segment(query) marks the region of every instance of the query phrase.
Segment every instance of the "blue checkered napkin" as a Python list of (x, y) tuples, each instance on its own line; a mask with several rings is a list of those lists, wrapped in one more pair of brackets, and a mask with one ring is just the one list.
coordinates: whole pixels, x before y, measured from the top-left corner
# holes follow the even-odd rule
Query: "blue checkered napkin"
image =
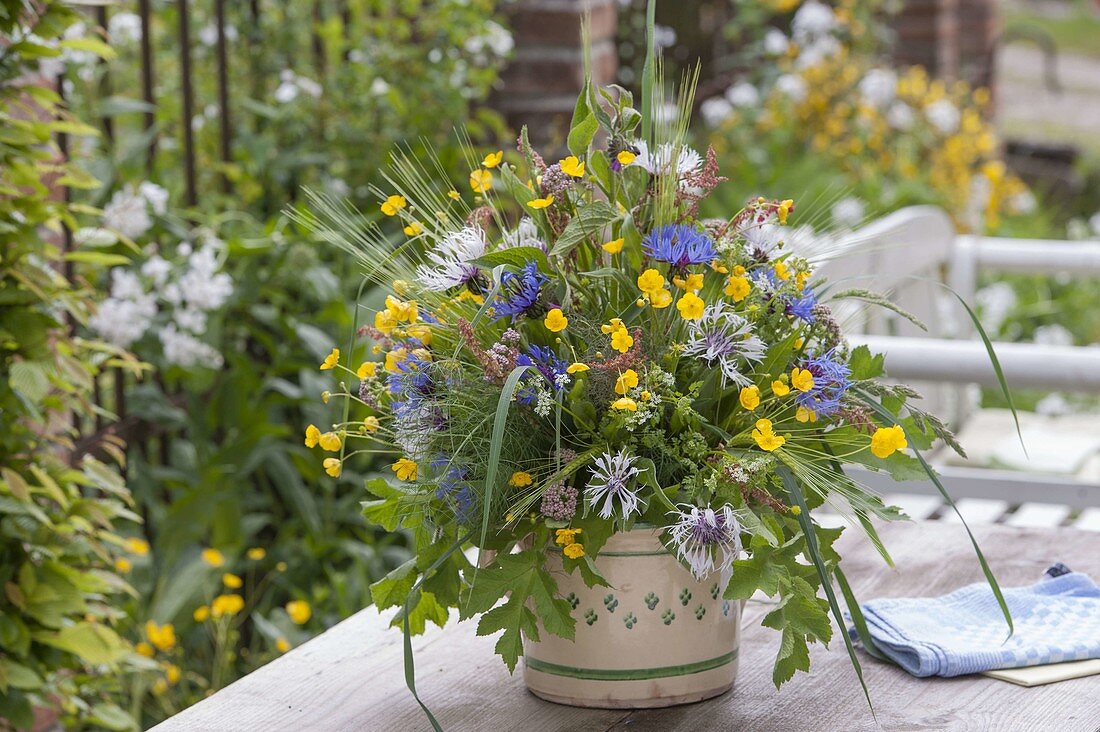
[(861, 606), (873, 641), (884, 654), (914, 676), (956, 676), (992, 670), (1100, 658), (1100, 590), (1089, 576), (1071, 571), (1057, 564), (1035, 586), (1005, 589), (1004, 595), (1016, 627), (1013, 636), (1006, 641), (1007, 628), (1001, 609), (987, 583), (972, 584), (940, 598), (892, 598), (869, 601)]

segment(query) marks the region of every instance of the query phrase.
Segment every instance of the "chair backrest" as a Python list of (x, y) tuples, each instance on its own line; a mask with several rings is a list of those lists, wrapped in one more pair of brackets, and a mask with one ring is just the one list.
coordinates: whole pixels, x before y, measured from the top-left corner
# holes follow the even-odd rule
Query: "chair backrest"
[[(864, 289), (886, 296), (901, 309), (913, 315), (928, 327), (924, 330), (890, 310), (853, 299), (839, 299), (830, 303), (846, 332), (871, 335), (949, 338), (970, 337), (967, 317), (952, 294), (942, 286), (948, 282), (956, 236), (953, 224), (945, 212), (933, 205), (903, 208), (846, 236), (828, 259), (818, 266), (818, 274), (826, 278), (829, 293), (834, 295), (846, 290)], [(925, 397), (925, 406), (957, 424), (970, 412), (965, 387), (930, 383), (913, 384)], [(973, 285), (968, 285), (967, 293), (973, 293)]]

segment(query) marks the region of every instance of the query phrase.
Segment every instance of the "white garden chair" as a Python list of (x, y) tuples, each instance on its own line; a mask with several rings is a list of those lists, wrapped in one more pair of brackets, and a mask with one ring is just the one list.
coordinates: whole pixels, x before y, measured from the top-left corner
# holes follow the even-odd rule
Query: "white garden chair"
[[(861, 287), (884, 294), (929, 325), (926, 332), (891, 312), (874, 307), (855, 307), (854, 301), (842, 301), (835, 309), (855, 344), (864, 342), (875, 352), (886, 353), (889, 377), (914, 386), (926, 396), (926, 407), (950, 420), (971, 460), (962, 460), (944, 446), (930, 456), (967, 521), (1001, 521), (1016, 525), (1060, 525), (1073, 515), (1077, 527), (1100, 530), (1100, 429), (1093, 415), (1052, 417), (1020, 412), (1020, 428), (1028, 451), (1025, 457), (1009, 410), (976, 409), (970, 385), (997, 386), (997, 378), (986, 351), (961, 303), (941, 284), (947, 284), (973, 306), (978, 271), (1042, 273), (1075, 277), (1100, 277), (1100, 242), (1074, 242), (957, 236), (947, 215), (936, 207), (924, 206), (900, 210), (845, 237), (819, 269), (834, 291)], [(1010, 388), (1100, 393), (1100, 347), (1070, 347), (1014, 343), (993, 344)], [(895, 483), (888, 475), (861, 470), (856, 477), (917, 518), (938, 517), (954, 520), (931, 483)]]

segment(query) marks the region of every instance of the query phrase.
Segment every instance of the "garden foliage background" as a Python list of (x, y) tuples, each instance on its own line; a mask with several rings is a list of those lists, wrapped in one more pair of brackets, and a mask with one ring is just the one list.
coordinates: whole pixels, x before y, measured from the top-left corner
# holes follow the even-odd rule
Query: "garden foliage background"
[[(298, 228), (284, 214), (306, 185), (347, 197), (377, 215), (379, 171), (389, 149), (403, 141), (434, 156), (459, 185), (468, 175), (452, 131), (463, 126), (480, 148), (508, 148), (514, 138), (485, 102), (513, 48), (501, 5), (493, 1), (367, 0), (226, 3), (145, 0), (80, 11), (55, 0), (0, 0), (0, 112), (4, 123), (0, 141), (0, 366), (6, 386), (0, 400), (0, 717), (20, 728), (52, 713), (70, 728), (133, 729), (166, 717), (370, 603), (370, 585), (409, 557), (402, 538), (369, 530), (360, 515), (363, 482), (376, 468), (367, 461), (330, 479), (302, 442), (304, 425), (330, 423), (318, 363), (353, 331), (357, 309), (377, 300), (348, 261)], [(726, 13), (721, 37), (699, 36), (697, 3), (672, 4), (681, 27), (661, 31), (672, 58), (705, 57), (698, 145), (714, 145), (728, 183), (715, 216), (737, 210), (749, 195), (802, 196), (801, 220), (822, 230), (851, 228), (881, 212), (920, 201), (942, 204), (969, 230), (1053, 235), (1077, 211), (1051, 208), (1003, 169), (979, 91), (940, 84), (916, 70), (886, 70), (884, 10), (876, 0), (843, 0), (826, 16), (817, 2), (751, 0)], [(1011, 286), (1012, 306), (997, 305), (1004, 336), (1025, 338), (1055, 321), (1055, 313), (1032, 307), (1052, 295), (1087, 302), (1089, 294), (1022, 279)], [(623, 77), (629, 87), (643, 2), (622, 3)], [(1099, 339), (1084, 321), (1060, 326), (1081, 343)], [(914, 116), (907, 127), (891, 123), (893, 101), (904, 101)]]

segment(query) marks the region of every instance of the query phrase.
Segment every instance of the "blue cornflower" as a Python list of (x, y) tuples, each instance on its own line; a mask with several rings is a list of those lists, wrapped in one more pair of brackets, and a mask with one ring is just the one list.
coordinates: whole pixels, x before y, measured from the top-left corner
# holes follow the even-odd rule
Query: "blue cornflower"
[[(567, 368), (568, 364), (563, 360), (557, 357), (551, 348), (534, 345), (529, 347), (528, 352), (519, 356), (516, 360), (517, 365), (534, 367), (545, 379), (553, 389), (560, 391), (568, 382)], [(531, 380), (525, 378), (523, 386), (516, 392), (516, 398), (521, 404), (530, 405), (538, 399), (539, 389)]]
[(832, 414), (840, 408), (842, 399), (850, 385), (851, 372), (847, 364), (837, 360), (835, 349), (831, 349), (823, 354), (811, 357), (801, 366), (813, 375), (814, 385), (810, 391), (796, 393), (796, 400), (799, 405), (811, 410), (820, 416)]
[(448, 501), (454, 509), (457, 520), (461, 523), (465, 523), (468, 519), (474, 496), (473, 489), (467, 481), (468, 477), (468, 470), (464, 466), (453, 464), (451, 457), (440, 453), (430, 463), (431, 468), (435, 470), (441, 470), (442, 474), (438, 478), (438, 483), (435, 494), (438, 499)]
[(817, 320), (813, 310), (817, 303), (814, 293), (810, 290), (805, 290), (800, 298), (790, 297), (784, 297), (786, 314), (796, 317), (808, 324), (812, 324)]
[(530, 260), (519, 273), (506, 271), (501, 275), (500, 292), (493, 303), (497, 319), (510, 316), (514, 320), (520, 316), (528, 314), (538, 303), (542, 286), (548, 281), (548, 277), (538, 272), (537, 263)]
[(666, 262), (676, 268), (684, 268), (689, 265), (711, 263), (717, 256), (713, 243), (706, 234), (686, 225), (674, 224), (660, 227), (650, 232), (643, 241), (642, 246), (646, 254), (656, 260)]

